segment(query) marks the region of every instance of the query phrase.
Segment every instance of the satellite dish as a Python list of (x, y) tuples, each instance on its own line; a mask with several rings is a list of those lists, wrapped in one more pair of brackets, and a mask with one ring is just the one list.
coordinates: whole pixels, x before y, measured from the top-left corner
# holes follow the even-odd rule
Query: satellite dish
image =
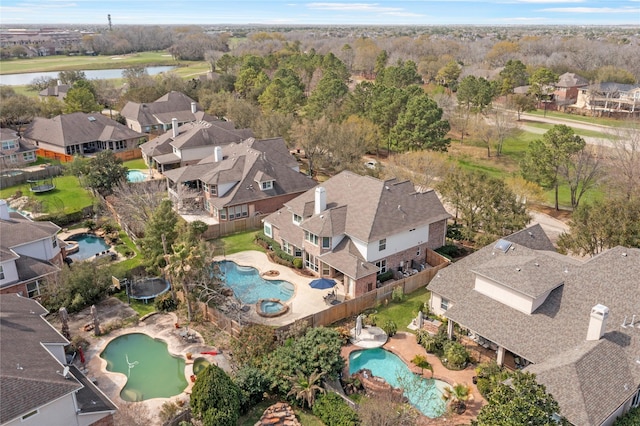
[(70, 370), (68, 366), (65, 366), (63, 370), (62, 376), (65, 378), (68, 378), (69, 373), (69, 369)]

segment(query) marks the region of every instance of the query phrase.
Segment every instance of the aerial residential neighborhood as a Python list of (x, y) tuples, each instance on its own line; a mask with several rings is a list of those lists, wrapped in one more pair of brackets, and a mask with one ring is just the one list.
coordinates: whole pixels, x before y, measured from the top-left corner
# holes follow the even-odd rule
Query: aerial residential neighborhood
[(523, 1), (326, 3), (246, 2), (185, 7), (160, 1), (151, 6), (135, 0), (111, 10), (93, 1), (66, 5), (10, 2), (3, 6), (0, 27), (0, 426), (204, 426), (287, 425), (320, 426), (518, 426), (522, 425), (623, 426), (640, 425), (640, 78), (638, 6), (633, 0), (528, 2)]

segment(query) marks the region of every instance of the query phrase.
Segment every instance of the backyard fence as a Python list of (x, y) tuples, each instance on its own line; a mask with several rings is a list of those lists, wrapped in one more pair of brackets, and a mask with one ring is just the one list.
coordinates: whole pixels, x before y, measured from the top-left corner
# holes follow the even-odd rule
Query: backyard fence
[(267, 215), (256, 215), (245, 218), (222, 222), (215, 224), (209, 225), (207, 230), (204, 232), (202, 237), (207, 240), (212, 239), (219, 238), (219, 237), (249, 230), (256, 230), (262, 228), (262, 219)]
[(0, 177), (0, 189), (3, 189), (18, 185), (24, 184), (31, 180), (41, 180), (55, 177), (62, 174), (62, 168), (59, 166), (47, 166), (37, 170), (21, 170), (19, 174), (8, 173), (4, 170)]

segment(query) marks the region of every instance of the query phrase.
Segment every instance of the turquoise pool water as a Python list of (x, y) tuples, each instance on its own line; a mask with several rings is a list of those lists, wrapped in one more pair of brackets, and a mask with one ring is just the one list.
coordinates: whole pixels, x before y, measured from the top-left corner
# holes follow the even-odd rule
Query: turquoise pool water
[(231, 261), (217, 262), (224, 284), (231, 288), (236, 296), (244, 303), (248, 304), (255, 303), (260, 299), (267, 299), (276, 298), (282, 301), (287, 301), (293, 296), (295, 288), (290, 282), (282, 280), (266, 280), (261, 277), (257, 269), (252, 267), (240, 266)]
[(133, 169), (135, 170), (128, 170), (127, 175), (127, 180), (130, 182), (142, 182), (146, 180), (148, 176), (147, 173), (137, 170)]
[(395, 354), (380, 348), (352, 352), (349, 357), (349, 375), (363, 369), (370, 369), (373, 375), (383, 378), (393, 387), (402, 389), (409, 402), (427, 417), (434, 418), (441, 416), (446, 411), (446, 402), (442, 400), (442, 390), (449, 384), (439, 380), (421, 378), (412, 373), (405, 363)]
[(141, 401), (160, 397), (167, 398), (182, 393), (187, 386), (187, 382), (185, 378), (185, 360), (169, 354), (166, 343), (160, 340), (154, 339), (145, 334), (133, 333), (118, 337), (111, 341), (100, 355), (107, 363), (107, 371), (122, 373), (127, 376), (127, 382), (120, 394), (121, 399), (130, 402)]
[(110, 248), (103, 238), (88, 234), (79, 234), (70, 237), (66, 240), (70, 240), (78, 242), (79, 250), (75, 253), (67, 256), (75, 260), (84, 260), (89, 258)]

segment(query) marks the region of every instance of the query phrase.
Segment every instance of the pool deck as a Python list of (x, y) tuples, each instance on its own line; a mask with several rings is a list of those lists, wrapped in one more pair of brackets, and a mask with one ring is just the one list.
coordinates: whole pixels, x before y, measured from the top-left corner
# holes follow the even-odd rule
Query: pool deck
[[(270, 279), (285, 280), (295, 285), (295, 293), (290, 300), (285, 303), (289, 305), (289, 311), (281, 316), (270, 318), (262, 317), (257, 314), (254, 304), (248, 314), (248, 321), (275, 326), (280, 326), (288, 324), (296, 320), (329, 308), (323, 297), (332, 289), (313, 289), (308, 284), (317, 277), (304, 276), (285, 266), (271, 262), (265, 253), (257, 251), (245, 251), (224, 256), (217, 256), (212, 260), (216, 261), (229, 260), (243, 266), (251, 266), (257, 269), (264, 279)], [(338, 300), (344, 300), (345, 291), (343, 285), (339, 283), (334, 287), (337, 292)], [(276, 276), (265, 276), (265, 272), (274, 270), (280, 273)]]
[[(472, 382), (472, 377), (476, 375), (473, 366), (469, 366), (465, 369), (458, 371), (450, 370), (443, 366), (439, 359), (434, 355), (427, 353), (424, 348), (417, 343), (416, 338), (412, 333), (399, 332), (394, 336), (389, 338), (383, 348), (399, 356), (409, 368), (413, 372), (426, 378), (435, 378), (446, 382), (451, 385), (458, 384), (464, 384), (470, 387), (472, 391), (472, 397), (466, 402), (467, 410), (461, 415), (449, 413), (433, 420), (423, 415), (419, 420), (418, 425), (438, 426), (470, 424), (471, 420), (476, 418), (485, 401), (478, 391), (477, 387)], [(421, 374), (421, 369), (412, 364), (411, 359), (418, 354), (426, 356), (428, 361), (433, 367), (433, 375), (427, 369)], [(350, 352), (365, 349), (352, 344), (343, 347), (341, 353), (346, 362), (346, 366), (343, 375), (348, 376), (348, 362)]]

